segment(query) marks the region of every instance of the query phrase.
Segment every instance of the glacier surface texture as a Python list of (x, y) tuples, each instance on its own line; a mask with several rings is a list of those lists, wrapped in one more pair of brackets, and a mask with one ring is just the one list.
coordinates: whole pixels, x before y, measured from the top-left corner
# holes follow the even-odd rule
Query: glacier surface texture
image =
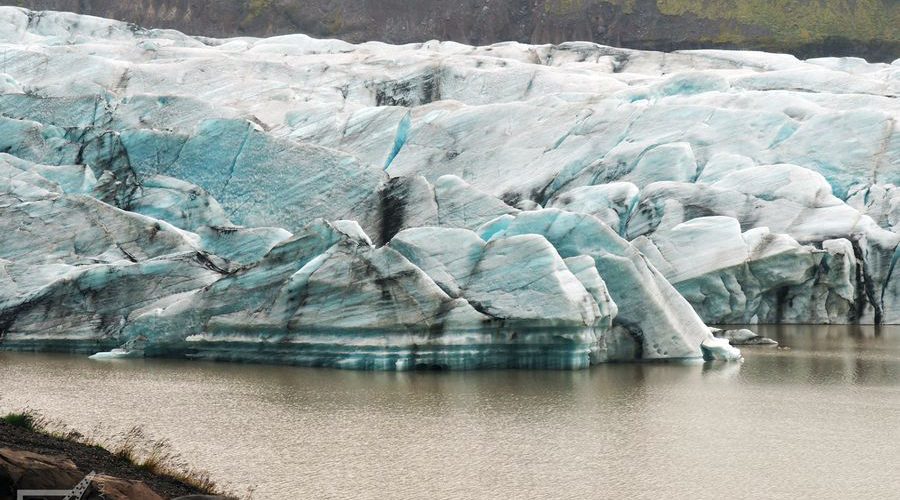
[(894, 275), (900, 231), (900, 64), (871, 64), (855, 58), (797, 59), (789, 55), (717, 50), (646, 52), (582, 43), (535, 46), (509, 42), (480, 48), (440, 41), (398, 46), (372, 42), (357, 45), (296, 35), (267, 38), (210, 39), (85, 16), (2, 7), (0, 22), (0, 348), (97, 352), (140, 341), (145, 354), (385, 370), (433, 368), (582, 368), (601, 362), (682, 358), (735, 359), (741, 354), (711, 333), (706, 324), (771, 323), (900, 323), (900, 272)]

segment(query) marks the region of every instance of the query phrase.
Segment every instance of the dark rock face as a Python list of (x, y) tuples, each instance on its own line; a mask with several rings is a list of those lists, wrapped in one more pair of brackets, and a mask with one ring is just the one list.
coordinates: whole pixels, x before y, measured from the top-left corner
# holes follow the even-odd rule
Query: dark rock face
[(23, 489), (42, 489), (61, 490), (70, 489), (82, 481), (89, 472), (95, 472), (83, 498), (87, 500), (155, 500), (202, 494), (198, 489), (170, 477), (158, 475), (141, 468), (102, 448), (52, 436), (0, 422), (0, 500), (16, 498), (15, 491)]
[[(53, 456), (5, 448), (0, 448), (0, 498), (15, 498), (18, 490), (70, 490), (85, 478), (85, 473), (79, 470), (75, 463), (63, 456)], [(141, 481), (129, 480), (101, 474), (92, 475), (82, 497), (87, 500), (161, 500), (164, 499)]]
[(27, 489), (70, 489), (84, 477), (73, 462), (62, 456), (49, 456), (23, 451), (0, 448), (0, 498), (15, 498), (16, 490)]
[(418, 0), (164, 0), (7, 0), (0, 3), (38, 10), (63, 10), (123, 20), (153, 28), (172, 28), (192, 34), (221, 37), (248, 35), (263, 36), (300, 32), (317, 37), (339, 38), (352, 42), (378, 40), (393, 43), (407, 43), (438, 39), (480, 45), (510, 40), (532, 43), (558, 43), (575, 39), (640, 49), (670, 50), (692, 48), (742, 48), (794, 53), (800, 57), (833, 56), (859, 56), (874, 61), (889, 61), (900, 57), (900, 3), (893, 0), (854, 1), (850, 0), (799, 0), (792, 2), (773, 2), (766, 0)]

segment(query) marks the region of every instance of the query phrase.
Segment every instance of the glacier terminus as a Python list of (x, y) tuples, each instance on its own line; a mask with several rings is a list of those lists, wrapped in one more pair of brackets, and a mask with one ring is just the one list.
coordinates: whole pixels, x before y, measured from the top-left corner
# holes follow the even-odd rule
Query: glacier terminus
[(747, 51), (691, 50), (668, 53), (620, 49), (580, 41), (547, 46), (506, 43), (477, 47), (438, 41), (405, 45), (320, 40), (303, 35), (214, 39), (73, 14), (0, 7), (0, 349), (108, 353), (123, 344), (146, 355), (384, 370), (506, 368), (580, 369), (604, 362), (677, 359), (741, 359), (728, 338), (763, 342), (749, 332), (712, 330), (708, 325), (780, 323), (900, 324), (900, 270), (894, 275), (900, 237), (900, 60), (888, 65), (852, 58), (798, 59), (794, 56)]

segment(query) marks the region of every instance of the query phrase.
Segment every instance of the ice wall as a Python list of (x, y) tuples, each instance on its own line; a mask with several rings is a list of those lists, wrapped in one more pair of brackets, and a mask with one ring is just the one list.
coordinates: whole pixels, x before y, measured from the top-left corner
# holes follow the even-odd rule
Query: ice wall
[(302, 35), (214, 40), (84, 16), (1, 7), (0, 20), (0, 347), (95, 350), (146, 337), (149, 353), (379, 369), (506, 367), (578, 368), (609, 360), (700, 357), (710, 335), (703, 322), (895, 323), (900, 321), (900, 292), (894, 270), (897, 243), (896, 185), (900, 180), (900, 65), (831, 58), (802, 61), (788, 55), (723, 51), (643, 52), (578, 42), (536, 46), (508, 42), (480, 48), (438, 41), (400, 46), (315, 39)]

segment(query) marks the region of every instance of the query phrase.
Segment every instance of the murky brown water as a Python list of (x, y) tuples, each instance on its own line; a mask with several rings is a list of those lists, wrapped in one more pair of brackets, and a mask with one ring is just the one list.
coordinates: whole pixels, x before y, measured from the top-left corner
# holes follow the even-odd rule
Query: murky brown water
[(89, 434), (99, 421), (106, 430), (125, 430), (139, 423), (154, 437), (171, 439), (183, 456), (239, 491), (253, 484), (258, 498), (900, 498), (900, 328), (786, 327), (758, 329), (793, 349), (744, 348), (744, 364), (667, 364), (607, 365), (580, 372), (376, 373), (162, 360), (97, 362), (70, 355), (0, 353), (0, 410), (29, 406)]

